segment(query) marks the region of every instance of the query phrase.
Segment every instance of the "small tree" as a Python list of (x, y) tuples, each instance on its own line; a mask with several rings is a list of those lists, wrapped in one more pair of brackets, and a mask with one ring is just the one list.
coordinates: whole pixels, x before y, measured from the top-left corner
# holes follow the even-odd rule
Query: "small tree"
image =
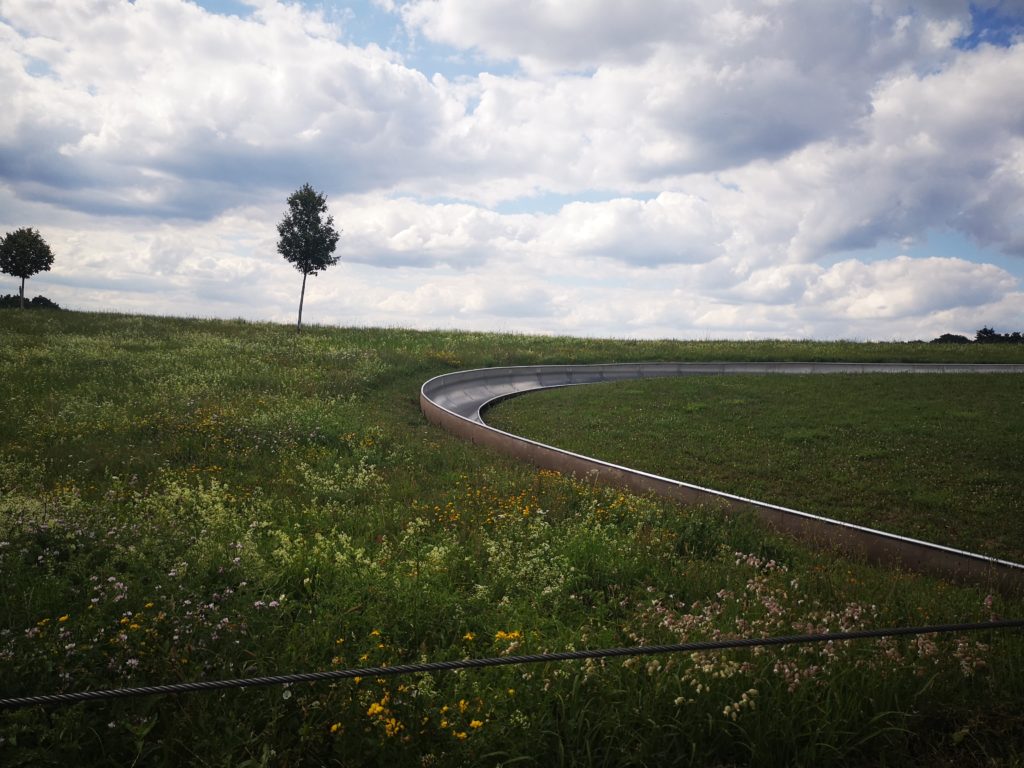
[(50, 271), (54, 258), (51, 249), (39, 233), (31, 228), (22, 228), (6, 234), (0, 242), (0, 271), (21, 278), (19, 307), (24, 310), (24, 299), (25, 279), (41, 271)]
[(337, 263), (340, 258), (332, 256), (340, 235), (333, 226), (333, 217), (327, 214), (326, 198), (317, 192), (307, 183), (287, 198), (288, 211), (277, 228), (280, 237), (277, 248), (278, 252), (301, 272), (303, 276), (296, 333), (301, 332), (302, 312), (307, 275), (316, 274)]

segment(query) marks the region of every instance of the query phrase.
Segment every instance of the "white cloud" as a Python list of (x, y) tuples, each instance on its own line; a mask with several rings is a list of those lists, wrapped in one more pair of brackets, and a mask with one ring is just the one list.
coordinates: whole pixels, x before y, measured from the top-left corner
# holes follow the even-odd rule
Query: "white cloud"
[[(575, 3), (448, 0), (374, 1), (381, 10), (398, 13), (412, 32), (470, 59), (477, 55), (516, 62), (517, 75), (430, 79), (404, 63), (403, 52), (345, 44), (343, 28), (327, 12), (276, 0), (253, 0), (248, 18), (217, 16), (183, 0), (43, 2), (4, 0), (0, 8), (0, 87), (10, 98), (0, 114), (0, 227), (39, 226), (59, 256), (53, 272), (32, 279), (53, 298), (72, 306), (291, 320), (297, 298), (296, 275), (275, 253), (275, 230), (287, 193), (305, 181), (326, 192), (340, 228), (342, 263), (312, 283), (308, 306), (312, 320), (615, 335), (924, 337), (1002, 322), (1018, 328), (1024, 309), (1018, 272), (961, 258), (870, 257), (849, 252), (953, 229), (1004, 254), (1024, 254), (1024, 98), (1024, 43), (962, 51), (953, 44), (971, 22), (966, 1), (747, 0), (632, 3), (598, 0)], [(499, 213), (498, 204), (555, 196), (567, 203), (518, 214)]]
[[(373, 46), (362, 50), (336, 42), (334, 29), (320, 15), (268, 0), (249, 19), (215, 16), (179, 0), (141, 0), (137, 3), (45, 4), (45, 13), (28, 3), (7, 2), (0, 32), (12, 50), (1, 59), (0, 80), (6, 91), (16, 93), (14, 114), (0, 125), (0, 158), (25, 195), (96, 213), (141, 213), (202, 218), (227, 207), (294, 186), (305, 178), (325, 179), (334, 191), (373, 189), (415, 172), (421, 157), (440, 127), (444, 112), (442, 100), (422, 75), (396, 63), (395, 56)], [(48, 70), (43, 76), (31, 76), (25, 68), (30, 58), (44, 61)]]

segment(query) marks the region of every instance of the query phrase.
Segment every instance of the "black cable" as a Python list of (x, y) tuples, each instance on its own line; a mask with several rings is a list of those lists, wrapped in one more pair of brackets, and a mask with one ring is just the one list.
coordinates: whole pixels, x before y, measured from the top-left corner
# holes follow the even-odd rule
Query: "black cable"
[(127, 688), (76, 692), (0, 699), (0, 709), (10, 709), (43, 704), (61, 704), (162, 694), (169, 694), (343, 679), (359, 677), (380, 677), (562, 661), (630, 656), (636, 656), (769, 646), (852, 640), (897, 636), (1019, 628), (1024, 628), (1024, 619), (984, 622), (852, 631), (807, 635), (797, 635), (763, 638), (740, 638), (667, 645), (560, 652), (540, 654), (445, 661), (279, 675), (253, 678), (201, 681)]

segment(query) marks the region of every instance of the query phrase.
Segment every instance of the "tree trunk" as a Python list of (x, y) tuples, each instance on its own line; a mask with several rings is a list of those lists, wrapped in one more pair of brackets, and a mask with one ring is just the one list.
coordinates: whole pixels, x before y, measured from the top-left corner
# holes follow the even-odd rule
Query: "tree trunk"
[(19, 305), (20, 309), (24, 310), (24, 295), (25, 277), (22, 277), (21, 282), (19, 297)]
[(304, 299), (304, 295), (306, 280), (308, 273), (303, 271), (303, 276), (302, 287), (300, 295), (300, 300), (297, 325), (297, 333), (301, 332), (302, 311)]

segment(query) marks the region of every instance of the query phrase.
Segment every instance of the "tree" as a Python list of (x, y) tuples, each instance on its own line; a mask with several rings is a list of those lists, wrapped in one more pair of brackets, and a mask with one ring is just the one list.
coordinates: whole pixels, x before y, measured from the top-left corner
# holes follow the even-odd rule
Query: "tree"
[(327, 214), (326, 198), (317, 192), (307, 183), (287, 198), (288, 211), (278, 226), (279, 239), (277, 250), (285, 259), (293, 264), (303, 275), (296, 333), (301, 332), (302, 312), (307, 275), (316, 274), (337, 263), (340, 258), (332, 256), (340, 235), (333, 226), (333, 217)]
[(933, 339), (931, 343), (943, 343), (950, 344), (954, 343), (959, 344), (965, 344), (970, 343), (970, 339), (963, 335), (949, 333), (945, 333), (935, 339)]
[(51, 249), (39, 233), (31, 228), (21, 228), (5, 235), (0, 242), (0, 271), (21, 278), (19, 307), (24, 310), (24, 297), (25, 279), (41, 271), (50, 271), (54, 258)]
[(998, 343), (1001, 339), (1001, 335), (999, 334), (993, 329), (986, 326), (976, 332), (975, 342), (980, 343)]

